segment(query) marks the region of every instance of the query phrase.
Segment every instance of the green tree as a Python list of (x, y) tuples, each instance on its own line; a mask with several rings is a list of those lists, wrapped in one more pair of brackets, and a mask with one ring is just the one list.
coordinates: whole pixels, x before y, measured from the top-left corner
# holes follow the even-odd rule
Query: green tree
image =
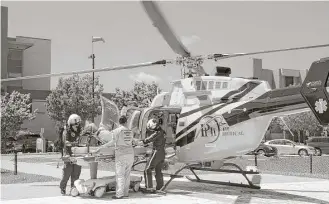
[(95, 117), (101, 114), (101, 109), (100, 96), (103, 91), (103, 85), (99, 83), (99, 77), (95, 77), (94, 82), (94, 100), (93, 98), (92, 89), (93, 81), (91, 75), (87, 75), (80, 77), (77, 75), (73, 75), (72, 77), (66, 78), (60, 78), (56, 89), (52, 90), (50, 94), (46, 99), (46, 106), (48, 114), (51, 119), (56, 122), (57, 130), (64, 125), (69, 116), (74, 113), (79, 115), (83, 121), (87, 120), (91, 120), (93, 116)]
[(281, 133), (283, 130), (284, 129), (284, 125), (281, 119), (282, 118), (276, 117), (274, 117), (271, 122), (269, 126), (270, 132), (273, 133)]
[(294, 114), (284, 117), (284, 119), (288, 127), (293, 131), (298, 133), (299, 132), (303, 134), (306, 130), (307, 131), (311, 134), (309, 135), (316, 135), (321, 129), (321, 127), (318, 121), (314, 115), (313, 112), (309, 111), (308, 112), (298, 113), (299, 114)]
[(145, 108), (150, 106), (153, 99), (158, 93), (159, 92), (161, 92), (161, 89), (159, 89), (158, 84), (157, 84), (154, 82), (150, 84), (148, 84), (144, 82), (135, 82), (133, 90), (131, 90), (132, 93), (136, 102), (137, 107), (141, 108)]
[(136, 106), (136, 105), (133, 94), (129, 91), (123, 90), (119, 88), (116, 88), (114, 93), (111, 99), (118, 107), (120, 111), (124, 106)]
[(154, 82), (150, 84), (143, 82), (135, 82), (133, 89), (128, 91), (123, 90), (119, 88), (116, 88), (116, 92), (111, 99), (118, 107), (120, 111), (121, 110), (123, 106), (133, 106), (141, 108), (149, 107), (153, 99), (157, 94), (157, 93), (161, 91), (156, 83)]
[(16, 91), (15, 91), (10, 94), (8, 92), (1, 96), (1, 138), (3, 142), (2, 145), (2, 150), (6, 149), (6, 145), (7, 138), (11, 136), (16, 137), (17, 131), (19, 131), (22, 125), (25, 120), (33, 120), (36, 116), (36, 109), (33, 113), (31, 110), (32, 102), (29, 94), (22, 94)]
[[(314, 135), (319, 135), (322, 128), (321, 126), (314, 115), (311, 111), (307, 111), (309, 112), (305, 112), (279, 117), (274, 117), (269, 127), (270, 132), (273, 133), (280, 133), (288, 129), (291, 130), (285, 133), (292, 136), (295, 136), (292, 138), (296, 141), (300, 141), (301, 142), (305, 140), (306, 138), (305, 136), (307, 131), (311, 136)], [(291, 135), (290, 131), (293, 133), (293, 135)]]

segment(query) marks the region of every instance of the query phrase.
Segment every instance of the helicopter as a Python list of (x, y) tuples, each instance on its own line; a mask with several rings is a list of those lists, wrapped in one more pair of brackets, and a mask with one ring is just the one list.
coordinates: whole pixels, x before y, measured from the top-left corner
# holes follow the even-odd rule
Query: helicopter
[[(267, 81), (252, 78), (230, 77), (231, 68), (218, 66), (214, 76), (208, 75), (202, 65), (205, 60), (213, 60), (218, 61), (231, 58), (261, 54), (329, 47), (328, 44), (282, 49), (244, 53), (226, 54), (192, 55), (177, 37), (168, 23), (156, 2), (150, 1), (142, 1), (141, 3), (152, 23), (158, 30), (172, 50), (179, 56), (173, 60), (162, 60), (122, 66), (62, 73), (58, 73), (3, 79), (2, 82), (27, 79), (88, 73), (92, 72), (115, 71), (127, 69), (135, 69), (140, 67), (175, 64), (180, 65), (187, 71), (181, 79), (173, 81), (171, 91), (158, 94), (153, 100), (150, 107), (143, 109), (132, 107), (128, 107), (123, 114), (128, 114), (128, 127), (134, 130), (136, 139), (144, 139), (148, 134), (146, 123), (152, 117), (162, 117), (162, 127), (166, 132), (167, 146), (174, 146), (175, 152), (167, 158), (175, 156), (178, 162), (186, 165), (170, 175), (170, 179), (161, 190), (165, 189), (173, 179), (177, 178), (182, 170), (188, 169), (195, 175), (196, 179), (188, 178), (192, 181), (253, 188), (259, 189), (261, 187), (254, 184), (248, 179), (247, 174), (258, 174), (258, 171), (244, 171), (238, 165), (224, 162), (229, 158), (241, 156), (257, 148), (261, 141), (271, 121), (275, 116), (303, 112), (311, 110), (321, 125), (329, 125), (329, 111), (327, 107), (329, 99), (329, 58), (321, 59), (313, 62), (302, 85), (280, 89), (272, 89)], [(242, 174), (246, 179), (248, 184), (202, 180), (196, 175), (195, 170), (235, 173)], [(107, 113), (113, 116), (111, 120), (114, 124), (120, 114), (117, 107), (112, 103), (111, 113)], [(215, 168), (206, 168), (199, 163), (210, 162), (218, 164)], [(222, 169), (226, 166), (233, 166), (238, 170)], [(146, 161), (138, 161), (136, 165)]]

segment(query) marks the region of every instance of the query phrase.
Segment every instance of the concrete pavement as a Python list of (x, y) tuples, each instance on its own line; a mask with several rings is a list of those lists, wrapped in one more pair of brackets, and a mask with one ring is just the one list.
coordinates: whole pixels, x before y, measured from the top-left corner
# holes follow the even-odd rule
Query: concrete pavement
[[(109, 202), (114, 203), (128, 204), (133, 203), (139, 204), (158, 203), (185, 203), (230, 204), (246, 204), (250, 203), (254, 204), (282, 204), (286, 203), (297, 204), (313, 203), (320, 204), (328, 204), (329, 195), (328, 182), (321, 182), (311, 183), (307, 182), (301, 183), (286, 183), (283, 185), (279, 183), (274, 183), (263, 186), (262, 190), (255, 190), (209, 185), (205, 185), (189, 182), (173, 182), (173, 185), (170, 187), (166, 196), (152, 195), (144, 195), (140, 193), (135, 193), (131, 192), (129, 199), (119, 200), (112, 200), (111, 197), (115, 193), (107, 193), (104, 197), (99, 199), (88, 196), (74, 198), (69, 196), (60, 196), (58, 190), (57, 183), (38, 183), (22, 185), (3, 185), (2, 195), (7, 197), (1, 200), (1, 204), (19, 204), (23, 203), (28, 204), (60, 203), (81, 204), (104, 204)], [(7, 196), (10, 192), (10, 197)]]
[[(220, 203), (265, 203), (269, 204), (276, 203), (318, 203), (329, 204), (329, 180), (300, 177), (262, 174), (260, 183), (262, 190), (254, 190), (235, 187), (220, 186), (216, 185), (195, 183), (191, 182), (184, 178), (175, 179), (169, 186), (167, 196), (149, 195), (146, 196), (140, 193), (130, 193), (130, 198), (122, 200), (110, 200), (113, 193), (109, 193), (100, 199), (88, 196), (75, 198), (68, 196), (61, 196), (58, 187), (58, 182), (37, 183), (23, 184), (10, 184), (1, 186), (1, 202), (4, 204), (14, 204), (18, 203), (35, 204), (51, 202), (52, 203), (60, 202), (73, 204), (77, 203), (81, 204), (88, 203), (99, 204), (111, 202), (124, 204), (127, 203), (166, 203), (170, 202), (189, 203)], [(19, 162), (18, 166), (18, 170), (25, 173), (36, 174), (60, 178), (62, 169), (55, 166), (49, 165), (42, 163), (35, 164)], [(216, 174), (199, 175), (202, 179), (243, 182), (242, 176), (230, 174)], [(3, 169), (14, 170), (13, 161), (6, 159), (2, 159), (1, 164)], [(89, 169), (82, 169), (81, 179), (89, 179)], [(113, 175), (113, 172), (105, 171), (98, 171), (98, 177)], [(166, 176), (165, 180), (170, 179)]]

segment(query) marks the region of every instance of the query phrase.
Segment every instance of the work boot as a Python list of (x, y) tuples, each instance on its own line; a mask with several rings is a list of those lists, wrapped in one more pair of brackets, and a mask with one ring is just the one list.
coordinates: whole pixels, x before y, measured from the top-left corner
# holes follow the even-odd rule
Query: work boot
[(157, 192), (153, 189), (141, 188), (140, 191), (145, 194), (154, 194)]
[(113, 198), (111, 199), (123, 199), (124, 197), (125, 196), (117, 197), (116, 195), (111, 197)]
[(166, 195), (166, 192), (161, 190), (156, 190), (155, 193), (157, 194)]

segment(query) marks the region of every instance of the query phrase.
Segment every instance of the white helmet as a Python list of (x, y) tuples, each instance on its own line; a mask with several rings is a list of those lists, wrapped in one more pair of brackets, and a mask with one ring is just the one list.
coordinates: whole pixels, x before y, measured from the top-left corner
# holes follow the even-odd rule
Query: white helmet
[(158, 124), (156, 119), (150, 119), (147, 123), (147, 129), (154, 130), (157, 126)]
[(81, 117), (79, 115), (75, 114), (71, 114), (69, 117), (67, 122), (69, 126), (71, 125), (80, 124), (81, 122)]

